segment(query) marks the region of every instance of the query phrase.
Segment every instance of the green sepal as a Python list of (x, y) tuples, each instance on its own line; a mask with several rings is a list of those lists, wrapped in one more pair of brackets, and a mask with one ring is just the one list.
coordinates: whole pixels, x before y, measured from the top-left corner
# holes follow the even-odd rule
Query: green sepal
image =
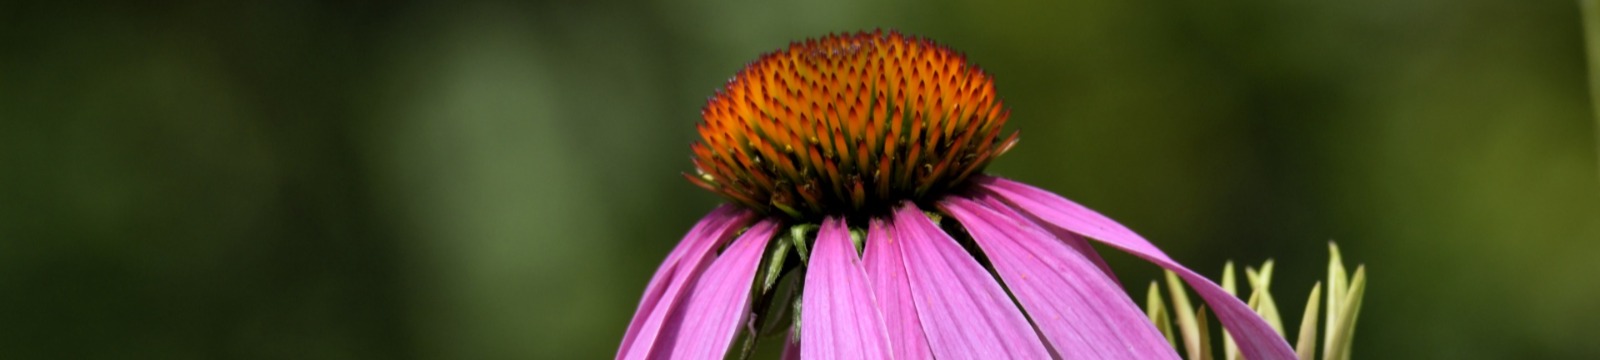
[(1317, 324), (1318, 318), (1322, 283), (1319, 281), (1313, 287), (1308, 298), (1302, 318), (1295, 348), (1297, 356), (1300, 360), (1314, 360), (1316, 351), (1317, 341)]
[(1335, 360), (1349, 360), (1357, 318), (1362, 302), (1366, 280), (1364, 266), (1358, 266), (1352, 278), (1349, 283), (1347, 293), (1342, 296), (1340, 313), (1334, 328), (1335, 333), (1329, 335), (1329, 345), (1325, 350), (1324, 359)]
[(759, 329), (760, 334), (771, 334), (793, 324), (795, 318), (791, 316), (794, 311), (792, 307), (801, 290), (804, 271), (797, 269), (784, 274), (778, 282), (769, 303), (769, 307), (762, 316), (763, 320)]
[(1263, 265), (1259, 272), (1252, 268), (1246, 267), (1247, 278), (1252, 288), (1252, 294), (1248, 302), (1251, 308), (1265, 319), (1280, 337), (1285, 335), (1281, 317), (1275, 301), (1270, 292), (1270, 285), (1275, 265), (1274, 261), (1269, 259)]
[(1202, 354), (1200, 339), (1201, 335), (1198, 331), (1194, 310), (1185, 290), (1185, 286), (1173, 271), (1167, 270), (1165, 276), (1173, 306), (1171, 312), (1176, 315), (1176, 324), (1190, 359), (1198, 359)]
[(788, 241), (772, 241), (765, 259), (765, 262), (762, 267), (764, 269), (761, 275), (761, 293), (764, 294), (770, 292), (773, 286), (778, 280), (784, 269), (785, 262), (792, 249), (792, 242)]
[(809, 253), (808, 242), (809, 238), (808, 234), (812, 231), (817, 229), (819, 225), (813, 224), (799, 224), (791, 227), (787, 240), (793, 244), (794, 248), (799, 255), (803, 264), (808, 264), (809, 260)]
[(1195, 326), (1199, 341), (1199, 357), (1190, 357), (1190, 359), (1209, 360), (1213, 359), (1208, 321), (1207, 310), (1205, 305), (1201, 305), (1196, 310), (1193, 317), (1196, 319)]
[(866, 235), (866, 230), (863, 228), (859, 229), (853, 228), (849, 230), (851, 240), (856, 249), (857, 255), (860, 255), (864, 250)]
[(1177, 344), (1171, 329), (1171, 320), (1160, 294), (1158, 282), (1152, 281), (1147, 292), (1146, 307), (1147, 315), (1164, 336), (1169, 344), (1169, 346), (1176, 348)]
[(1237, 290), (1235, 270), (1235, 264), (1230, 260), (1225, 262), (1223, 270), (1223, 274), (1220, 283), (1221, 287), (1229, 294), (1237, 297)]
[(801, 340), (802, 322), (802, 310), (803, 296), (797, 294), (792, 301), (792, 305), (790, 306), (792, 314), (792, 325), (789, 333), (793, 342), (797, 343)]
[[(1221, 283), (1222, 288), (1231, 296), (1238, 297), (1235, 267), (1233, 262), (1230, 260), (1225, 262)], [(1240, 359), (1239, 349), (1233, 340), (1229, 331), (1225, 327), (1222, 331), (1222, 338), (1224, 345), (1224, 359), (1229, 360), (1236, 360)]]
[[(1318, 281), (1312, 288), (1299, 324), (1294, 349), (1298, 360), (1315, 360), (1319, 341), (1323, 346), (1322, 360), (1349, 360), (1357, 321), (1366, 285), (1365, 267), (1358, 264), (1352, 273), (1344, 266), (1338, 246), (1329, 242), (1330, 262), (1328, 266), (1328, 287)], [(1212, 359), (1211, 341), (1208, 329), (1210, 320), (1203, 304), (1198, 310), (1190, 311), (1191, 304), (1185, 290), (1185, 285), (1172, 271), (1165, 271), (1165, 278), (1172, 302), (1170, 306), (1163, 302), (1159, 282), (1153, 281), (1147, 293), (1146, 314), (1174, 347), (1179, 346), (1174, 337), (1182, 341), (1183, 351), (1188, 359)], [(1281, 336), (1285, 335), (1282, 316), (1270, 291), (1275, 265), (1274, 260), (1267, 260), (1260, 269), (1245, 267), (1245, 274), (1252, 291), (1246, 303)], [(1225, 291), (1237, 297), (1237, 287), (1233, 263), (1229, 262), (1224, 267), (1224, 275), (1220, 282)], [(1225, 349), (1224, 360), (1236, 360), (1242, 358), (1241, 354)], [(1222, 329), (1224, 347), (1233, 347), (1226, 329)], [(1325, 324), (1317, 324), (1323, 313), (1327, 313)], [(1324, 295), (1328, 306), (1321, 305)], [(1319, 329), (1325, 330), (1319, 339)]]
[(1324, 325), (1324, 359), (1334, 359), (1327, 356), (1327, 353), (1332, 352), (1334, 347), (1334, 337), (1337, 332), (1336, 326), (1343, 307), (1343, 302), (1346, 291), (1348, 276), (1342, 262), (1342, 258), (1337, 244), (1329, 241), (1330, 258), (1328, 268), (1328, 286), (1326, 294), (1326, 305)]

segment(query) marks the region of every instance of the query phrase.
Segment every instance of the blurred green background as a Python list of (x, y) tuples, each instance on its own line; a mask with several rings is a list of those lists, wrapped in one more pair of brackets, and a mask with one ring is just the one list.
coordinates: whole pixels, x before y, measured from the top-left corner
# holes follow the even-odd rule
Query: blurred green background
[[(1032, 3), (888, 2), (585, 1), (514, 3), (493, 1), (81, 2), (0, 2), (0, 358), (594, 359), (611, 356), (645, 283), (667, 250), (719, 199), (683, 181), (694, 124), (705, 98), (745, 63), (790, 41), (837, 31), (889, 27), (946, 42), (995, 75), (1023, 142), (990, 171), (1049, 189), (1100, 210), (1146, 235), (1188, 265), (1215, 275), (1224, 260), (1279, 260), (1276, 288), (1286, 312), (1298, 313), (1305, 292), (1324, 270), (1327, 240), (1339, 240), (1349, 260), (1367, 264), (1372, 277), (1354, 352), (1361, 359), (1600, 358), (1600, 179), (1575, 1), (1482, 0), (1202, 1), (1037, 1)], [(1108, 253), (1127, 284), (1141, 284), (1160, 275), (1148, 264)]]

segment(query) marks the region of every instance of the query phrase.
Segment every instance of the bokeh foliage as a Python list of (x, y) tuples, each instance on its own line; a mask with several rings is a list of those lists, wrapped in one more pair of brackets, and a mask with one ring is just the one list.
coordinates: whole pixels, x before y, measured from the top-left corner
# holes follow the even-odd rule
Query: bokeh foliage
[[(569, 1), (532, 3), (421, 1), (290, 1), (249, 3), (0, 2), (0, 358), (463, 358), (602, 358), (611, 354), (649, 274), (682, 233), (718, 200), (681, 180), (703, 99), (754, 56), (803, 37), (877, 26), (940, 39), (995, 74), (1023, 141), (991, 171), (1059, 192), (1121, 220), (1196, 269), (1217, 269), (1228, 258), (1250, 263), (1277, 258), (1276, 286), (1299, 289), (1321, 277), (1327, 240), (1338, 239), (1349, 262), (1367, 264), (1370, 276), (1355, 355), (1362, 359), (1600, 358), (1599, 295), (1600, 181), (1575, 2), (1559, 0), (1150, 1), (916, 2)], [(1143, 284), (1161, 275), (1148, 264), (1111, 255), (1126, 284)], [(1283, 313), (1299, 314), (1299, 301), (1283, 301)]]

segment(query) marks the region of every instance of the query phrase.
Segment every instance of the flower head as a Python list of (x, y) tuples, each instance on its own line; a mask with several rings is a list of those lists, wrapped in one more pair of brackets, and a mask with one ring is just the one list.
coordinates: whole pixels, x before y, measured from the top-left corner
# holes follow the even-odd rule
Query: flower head
[(810, 219), (829, 214), (883, 210), (901, 200), (922, 198), (954, 189), (1015, 143), (1015, 136), (1000, 138), (1008, 113), (995, 95), (992, 77), (967, 62), (961, 54), (927, 40), (890, 33), (873, 32), (831, 36), (791, 44), (789, 48), (761, 56), (744, 69), (707, 102), (699, 129), (702, 141), (692, 146), (697, 173), (689, 180), (755, 211), (768, 212), (775, 210), (797, 219)]
[[(1295, 354), (1261, 317), (1216, 284), (1180, 265), (1128, 228), (1067, 199), (1035, 187), (981, 173), (985, 165), (1015, 144), (1015, 136), (1001, 134), (1008, 113), (996, 96), (992, 78), (968, 63), (962, 55), (929, 41), (888, 31), (831, 36), (797, 43), (752, 62), (707, 103), (700, 128), (701, 141), (693, 146), (696, 173), (688, 179), (733, 201), (707, 214), (667, 257), (648, 286), (618, 351), (618, 359), (716, 359), (768, 334), (783, 333), (791, 353), (805, 359), (1048, 358), (1178, 358), (1161, 333), (1136, 306), (1086, 240), (1094, 239), (1171, 270), (1206, 300), (1245, 356), (1252, 359), (1291, 359)], [(743, 346), (733, 345), (741, 333), (747, 340)]]

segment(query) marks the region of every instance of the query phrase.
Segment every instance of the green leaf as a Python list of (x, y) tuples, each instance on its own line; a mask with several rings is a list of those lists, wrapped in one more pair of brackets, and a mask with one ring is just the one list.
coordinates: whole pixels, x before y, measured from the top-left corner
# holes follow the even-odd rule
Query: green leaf
[(804, 271), (798, 268), (783, 275), (777, 283), (765, 313), (761, 316), (762, 320), (758, 330), (760, 334), (772, 334), (787, 326), (792, 325), (795, 318), (791, 318), (794, 312), (792, 301), (798, 298), (803, 284)]
[(790, 227), (789, 240), (793, 245), (804, 264), (808, 264), (809, 249), (807, 243), (809, 239), (808, 233), (817, 228), (818, 226), (814, 224), (801, 224)]
[[(792, 309), (792, 324), (789, 333), (794, 342), (798, 343), (801, 338), (802, 324), (802, 303), (803, 297), (798, 292), (793, 298), (791, 307)], [(800, 273), (798, 270), (796, 273)]]
[(1179, 333), (1184, 341), (1185, 346), (1190, 359), (1198, 359), (1202, 354), (1201, 334), (1198, 330), (1193, 308), (1185, 291), (1184, 285), (1172, 271), (1164, 271), (1173, 305), (1172, 313), (1176, 314)]
[(1349, 360), (1356, 322), (1361, 305), (1366, 281), (1364, 266), (1358, 266), (1349, 286), (1349, 292), (1343, 296), (1342, 307), (1338, 321), (1334, 328), (1337, 333), (1332, 334), (1330, 344), (1325, 347), (1325, 359), (1334, 360)]
[(855, 247), (856, 253), (859, 257), (864, 250), (864, 240), (866, 237), (865, 229), (853, 228), (849, 230), (851, 241)]
[(1160, 294), (1159, 286), (1156, 281), (1152, 281), (1147, 292), (1146, 307), (1147, 315), (1164, 336), (1168, 342), (1170, 346), (1177, 347), (1171, 328), (1171, 320)]
[(1343, 305), (1343, 298), (1346, 293), (1347, 276), (1337, 244), (1330, 241), (1329, 246), (1330, 255), (1328, 275), (1328, 291), (1326, 295), (1326, 314), (1324, 322), (1324, 360), (1337, 359), (1327, 356), (1328, 352), (1332, 351), (1337, 322), (1340, 316)]
[(1196, 332), (1198, 333), (1199, 345), (1199, 357), (1190, 357), (1190, 359), (1209, 360), (1213, 360), (1212, 351), (1210, 345), (1211, 341), (1209, 335), (1208, 317), (1206, 315), (1207, 311), (1205, 306), (1201, 305), (1194, 314), (1196, 321)]
[(1268, 259), (1263, 264), (1260, 271), (1256, 276), (1259, 283), (1259, 287), (1265, 291), (1270, 288), (1270, 283), (1275, 267), (1275, 261), (1272, 259)]
[(1284, 333), (1281, 316), (1277, 308), (1275, 301), (1270, 292), (1270, 283), (1276, 263), (1269, 259), (1263, 265), (1261, 271), (1257, 272), (1253, 269), (1247, 267), (1247, 277), (1252, 288), (1252, 295), (1249, 305), (1268, 322), (1271, 327), (1282, 337)]
[(1221, 286), (1228, 294), (1237, 296), (1236, 286), (1235, 271), (1234, 263), (1231, 260), (1224, 263), (1223, 274), (1221, 280)]
[(1315, 283), (1308, 298), (1301, 321), (1295, 349), (1300, 360), (1314, 360), (1316, 348), (1317, 328), (1317, 324), (1321, 292), (1321, 281)]
[(788, 241), (772, 241), (762, 267), (764, 269), (761, 275), (761, 293), (764, 294), (770, 292), (773, 286), (778, 280), (784, 268), (784, 264), (788, 255), (792, 249), (792, 242)]
[[(1221, 281), (1221, 285), (1227, 293), (1236, 297), (1238, 296), (1234, 263), (1230, 260), (1225, 263)], [(1229, 331), (1225, 328), (1221, 331), (1224, 344), (1224, 359), (1229, 360), (1236, 360), (1241, 359), (1237, 345), (1233, 340)]]

